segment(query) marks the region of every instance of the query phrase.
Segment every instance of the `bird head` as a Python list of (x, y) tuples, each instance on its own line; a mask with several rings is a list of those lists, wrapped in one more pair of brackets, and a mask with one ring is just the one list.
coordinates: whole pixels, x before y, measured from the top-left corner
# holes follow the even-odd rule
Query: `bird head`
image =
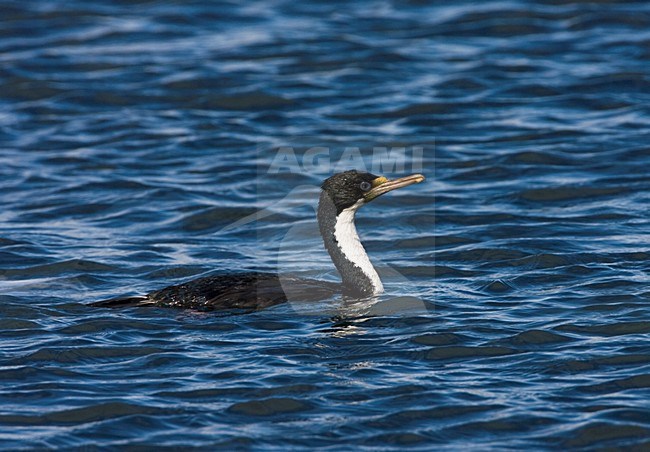
[(416, 174), (392, 180), (390, 180), (385, 177), (355, 170), (351, 170), (333, 175), (324, 181), (322, 188), (333, 202), (337, 210), (337, 214), (351, 207), (355, 210), (385, 193), (400, 188), (408, 186), (412, 184), (421, 182), (426, 178), (420, 174)]

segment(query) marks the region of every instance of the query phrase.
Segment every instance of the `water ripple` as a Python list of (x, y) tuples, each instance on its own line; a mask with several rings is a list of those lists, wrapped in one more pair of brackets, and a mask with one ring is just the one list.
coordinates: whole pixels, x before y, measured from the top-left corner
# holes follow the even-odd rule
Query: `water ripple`
[[(270, 3), (58, 2), (6, 0), (0, 18), (0, 138), (0, 202), (0, 445), (5, 449), (140, 447), (231, 449), (366, 447), (390, 450), (569, 448), (648, 449), (647, 393), (650, 386), (649, 317), (649, 102), (650, 11), (647, 2), (552, 0), (440, 4), (362, 1), (348, 4), (275, 0)], [(297, 253), (295, 269), (321, 279), (336, 279), (317, 237), (304, 233), (290, 249), (277, 249), (293, 227), (313, 227), (313, 195), (326, 171), (267, 173), (282, 146), (329, 148), (332, 164), (354, 146), (366, 153), (374, 146), (423, 147), (422, 170), (428, 181), (407, 193), (382, 199), (359, 214), (359, 232), (386, 282), (387, 294), (375, 307), (334, 299), (310, 309), (286, 305), (247, 315), (150, 309), (102, 310), (86, 306), (93, 300), (150, 290), (214, 271), (274, 268)], [(273, 215), (231, 230), (222, 228), (268, 207)]]

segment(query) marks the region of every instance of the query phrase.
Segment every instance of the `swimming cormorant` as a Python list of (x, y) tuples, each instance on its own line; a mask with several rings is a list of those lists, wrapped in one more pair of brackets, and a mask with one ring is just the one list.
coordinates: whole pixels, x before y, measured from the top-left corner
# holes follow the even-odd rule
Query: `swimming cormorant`
[(354, 170), (349, 170), (332, 176), (324, 181), (319, 201), (317, 216), (320, 232), (325, 246), (342, 279), (342, 286), (323, 281), (285, 277), (267, 273), (250, 273), (228, 274), (204, 277), (180, 284), (167, 287), (142, 296), (123, 297), (95, 302), (91, 306), (104, 307), (153, 306), (186, 308), (206, 310), (222, 309), (243, 310), (256, 310), (287, 301), (288, 297), (298, 297), (303, 300), (323, 300), (338, 292), (358, 298), (375, 296), (383, 292), (383, 285), (358, 236), (354, 222), (355, 214), (359, 208), (383, 194), (398, 188), (421, 182), (425, 179), (423, 175), (417, 174), (393, 180)]

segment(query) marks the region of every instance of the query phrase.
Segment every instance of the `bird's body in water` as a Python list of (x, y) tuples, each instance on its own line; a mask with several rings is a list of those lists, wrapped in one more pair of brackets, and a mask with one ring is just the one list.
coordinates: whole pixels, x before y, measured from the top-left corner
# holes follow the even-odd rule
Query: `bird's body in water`
[(257, 310), (284, 302), (297, 296), (302, 301), (323, 300), (339, 292), (357, 298), (376, 296), (383, 292), (383, 285), (358, 236), (354, 222), (355, 214), (360, 207), (389, 191), (423, 181), (425, 176), (417, 174), (390, 181), (369, 173), (352, 170), (334, 175), (324, 181), (317, 213), (319, 228), (325, 246), (342, 279), (342, 285), (317, 280), (288, 277), (267, 273), (241, 273), (210, 276), (171, 286), (141, 296), (123, 297), (92, 303), (98, 307), (122, 307), (145, 306), (171, 307), (210, 310)]

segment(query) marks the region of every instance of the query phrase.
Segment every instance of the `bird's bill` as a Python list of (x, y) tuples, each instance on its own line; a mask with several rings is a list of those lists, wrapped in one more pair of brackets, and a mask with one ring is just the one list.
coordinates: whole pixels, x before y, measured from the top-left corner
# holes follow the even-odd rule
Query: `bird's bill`
[(415, 174), (393, 180), (389, 180), (384, 177), (379, 177), (372, 182), (372, 189), (367, 192), (364, 197), (365, 201), (367, 202), (371, 201), (381, 195), (390, 191), (424, 181), (425, 177), (421, 174)]

